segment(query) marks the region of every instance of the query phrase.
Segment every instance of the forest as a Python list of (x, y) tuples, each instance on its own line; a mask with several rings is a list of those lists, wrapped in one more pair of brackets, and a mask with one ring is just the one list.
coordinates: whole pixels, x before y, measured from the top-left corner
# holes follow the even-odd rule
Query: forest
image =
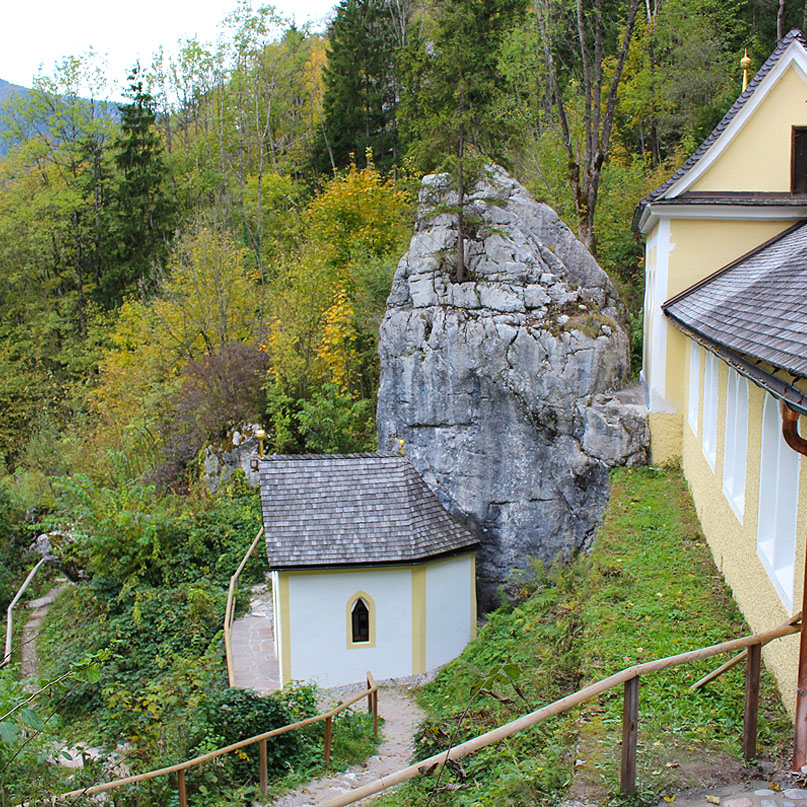
[[(297, 27), (272, 8), (241, 0), (221, 24), (216, 45), (187, 38), (171, 58), (159, 50), (149, 64), (132, 65), (125, 102), (111, 101), (110, 80), (92, 53), (69, 57), (2, 106), (3, 155), (0, 159), (0, 491), (0, 605), (4, 610), (35, 557), (29, 545), (44, 530), (67, 536), (59, 551), (61, 570), (83, 583), (71, 595), (85, 627), (55, 622), (48, 635), (57, 659), (44, 672), (73, 681), (41, 711), (56, 723), (93, 720), (93, 737), (128, 736), (143, 766), (212, 743), (225, 729), (214, 722), (161, 736), (154, 724), (180, 726), (187, 709), (212, 715), (204, 695), (222, 672), (215, 645), (227, 578), (260, 524), (256, 496), (238, 480), (213, 497), (200, 482), (200, 456), (207, 445), (225, 445), (234, 428), (261, 423), (271, 451), (284, 453), (374, 451), (378, 331), (393, 273), (411, 234), (417, 188), (424, 173), (448, 172), (458, 187), (457, 226), (464, 231), (463, 192), (491, 161), (505, 167), (538, 198), (551, 205), (598, 259), (622, 294), (636, 372), (641, 355), (642, 245), (630, 230), (634, 205), (684, 161), (716, 124), (741, 91), (740, 59), (746, 48), (756, 71), (788, 28), (804, 26), (807, 7), (792, 0), (340, 0), (325, 31)], [(24, 709), (0, 724), (0, 785), (19, 795), (29, 787), (21, 762), (37, 743), (19, 749), (20, 732), (48, 733)], [(193, 626), (193, 641), (183, 646), (173, 625), (145, 634), (130, 628), (166, 608)], [(0, 676), (0, 716), (18, 696), (15, 682)], [(149, 658), (148, 684), (135, 661)], [(141, 803), (163, 803), (154, 792)]]

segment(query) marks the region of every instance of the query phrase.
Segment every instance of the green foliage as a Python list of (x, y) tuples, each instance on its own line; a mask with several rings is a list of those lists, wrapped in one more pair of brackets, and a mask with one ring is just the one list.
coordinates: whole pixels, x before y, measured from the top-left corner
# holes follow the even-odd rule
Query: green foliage
[(118, 172), (110, 218), (110, 234), (115, 250), (111, 266), (103, 277), (100, 290), (101, 299), (106, 306), (119, 304), (125, 295), (137, 291), (138, 285), (149, 282), (152, 263), (166, 255), (168, 240), (173, 231), (174, 210), (166, 189), (167, 174), (160, 137), (156, 130), (155, 100), (144, 87), (138, 64), (129, 77), (130, 103), (120, 106), (120, 135), (116, 144), (114, 159)]
[(376, 443), (373, 413), (375, 402), (367, 399), (354, 400), (339, 391), (335, 384), (330, 383), (325, 385), (319, 390), (314, 390), (311, 399), (302, 402), (301, 410), (296, 416), (307, 453), (349, 453), (375, 450)]
[(396, 118), (397, 96), (400, 80), (396, 66), (396, 24), (406, 26), (408, 10), (388, 0), (341, 0), (328, 30), (329, 49), (327, 67), (324, 72), (324, 93), (323, 97), (324, 125), (320, 163), (334, 169), (347, 167), (355, 160), (365, 161), (368, 153), (384, 173), (398, 162), (400, 156)]
[[(143, 583), (154, 586), (190, 583), (213, 573), (230, 575), (260, 527), (260, 519), (257, 490), (242, 491), (235, 489), (232, 494), (194, 501), (178, 495), (156, 495), (155, 488), (125, 477), (103, 484), (78, 474), (62, 479), (58, 484), (61, 518), (75, 523), (75, 541), (67, 545), (65, 557), (76, 563), (92, 577), (106, 580), (115, 592)], [(256, 573), (263, 566), (259, 561), (254, 567)]]
[[(295, 716), (279, 696), (263, 697), (249, 691), (229, 688), (211, 693), (201, 702), (198, 723), (193, 730), (199, 734), (191, 741), (205, 750), (212, 746), (232, 744), (246, 738), (251, 737), (311, 716), (316, 713), (314, 703), (310, 702)], [(274, 778), (286, 772), (293, 761), (301, 752), (302, 744), (300, 733), (288, 732), (267, 740), (267, 758), (269, 775)], [(254, 776), (258, 768), (258, 744), (247, 748), (234, 759), (233, 765), (234, 775), (244, 781)]]

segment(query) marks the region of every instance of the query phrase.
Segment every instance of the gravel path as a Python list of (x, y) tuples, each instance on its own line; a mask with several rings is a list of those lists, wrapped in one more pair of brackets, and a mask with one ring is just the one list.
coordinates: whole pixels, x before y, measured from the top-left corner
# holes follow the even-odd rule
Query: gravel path
[[(771, 789), (768, 782), (760, 781), (730, 785), (716, 789), (693, 791), (676, 795), (675, 807), (712, 807), (718, 804), (722, 807), (807, 807), (807, 790), (797, 787), (784, 787), (778, 791)], [(668, 802), (663, 801), (659, 804), (667, 807)]]
[(71, 584), (64, 582), (52, 588), (45, 596), (26, 603), (26, 607), (32, 611), (23, 628), (21, 640), (21, 678), (26, 681), (25, 690), (33, 692), (38, 688), (38, 678), (39, 666), (36, 647), (36, 638), (39, 632), (40, 626), (50, 606), (55, 600), (59, 593)]
[[(410, 764), (412, 752), (412, 740), (418, 726), (425, 716), (425, 712), (416, 705), (410, 689), (402, 686), (384, 686), (379, 689), (379, 714), (385, 721), (380, 730), (382, 739), (377, 753), (362, 764), (352, 767), (346, 771), (313, 781), (273, 802), (274, 807), (312, 807), (338, 795), (378, 779)], [(367, 802), (370, 797), (357, 804)]]

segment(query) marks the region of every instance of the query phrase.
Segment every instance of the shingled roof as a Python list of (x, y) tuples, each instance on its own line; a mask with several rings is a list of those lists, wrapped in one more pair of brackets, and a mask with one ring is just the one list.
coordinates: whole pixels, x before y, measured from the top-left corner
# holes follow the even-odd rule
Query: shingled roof
[(713, 343), (765, 362), (799, 377), (807, 377), (807, 224), (800, 223), (667, 301), (661, 307), (676, 325)]
[(407, 459), (399, 454), (368, 453), (335, 455), (272, 455), (260, 461), (260, 485), (267, 552), (271, 568), (278, 569), (416, 562), (476, 547), (479, 543), (475, 536), (444, 508)]
[[(633, 229), (637, 231), (643, 210), (647, 205), (659, 201), (664, 194), (699, 162), (723, 133), (745, 105), (765, 78), (775, 66), (789, 45), (795, 40), (807, 49), (807, 40), (799, 29), (792, 29), (780, 42), (745, 89), (715, 128), (699, 147), (677, 171), (663, 183), (640, 201), (635, 210), (633, 220)], [(748, 195), (748, 202), (753, 203), (754, 195)], [(693, 198), (688, 202), (693, 203)]]

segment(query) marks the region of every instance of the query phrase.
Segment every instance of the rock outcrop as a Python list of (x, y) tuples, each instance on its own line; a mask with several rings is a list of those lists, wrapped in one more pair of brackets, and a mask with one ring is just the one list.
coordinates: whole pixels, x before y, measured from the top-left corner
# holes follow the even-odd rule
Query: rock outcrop
[(471, 281), (458, 284), (450, 281), (457, 240), (456, 217), (444, 211), (455, 201), (442, 174), (424, 178), (415, 233), (397, 269), (380, 335), (381, 381), (377, 413), (379, 449), (391, 450), (394, 438), (405, 438), (407, 455), (449, 510), (464, 520), (481, 538), (478, 567), (480, 603), (484, 609), (497, 605), (497, 588), (514, 568), (526, 566), (529, 555), (546, 560), (588, 544), (597, 526), (608, 496), (608, 469), (614, 465), (645, 463), (648, 435), (642, 404), (621, 390), (629, 379), (628, 337), (619, 322), (619, 302), (607, 275), (549, 206), (533, 201), (526, 189), (497, 167), (469, 196), (476, 231), (464, 248)]
[(260, 427), (256, 424), (245, 424), (238, 430), (233, 431), (230, 437), (231, 447), (227, 445), (217, 448), (209, 445), (203, 450), (202, 479), (212, 494), (216, 493), (220, 486), (226, 483), (236, 470), (242, 470), (250, 487), (257, 487), (259, 483), (258, 471), (252, 468), (252, 461), (259, 455), (259, 441), (255, 434)]

